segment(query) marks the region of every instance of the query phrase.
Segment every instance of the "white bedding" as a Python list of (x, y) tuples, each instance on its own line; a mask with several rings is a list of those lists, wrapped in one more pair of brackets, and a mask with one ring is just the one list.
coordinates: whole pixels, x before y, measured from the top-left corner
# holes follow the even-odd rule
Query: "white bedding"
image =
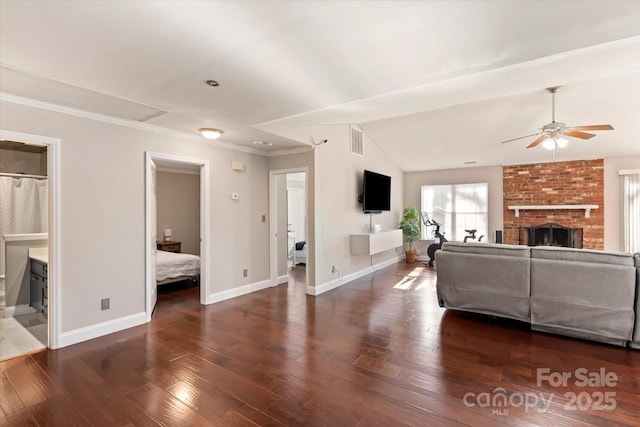
[(158, 250), (156, 257), (156, 281), (162, 281), (171, 278), (182, 276), (195, 276), (200, 274), (200, 257), (195, 255), (168, 252)]
[(293, 261), (293, 257), (295, 252), (295, 263), (297, 264), (299, 263), (306, 264), (307, 260), (307, 244), (305, 244), (302, 250), (295, 250), (295, 247), (292, 247), (289, 252), (288, 256), (291, 261)]

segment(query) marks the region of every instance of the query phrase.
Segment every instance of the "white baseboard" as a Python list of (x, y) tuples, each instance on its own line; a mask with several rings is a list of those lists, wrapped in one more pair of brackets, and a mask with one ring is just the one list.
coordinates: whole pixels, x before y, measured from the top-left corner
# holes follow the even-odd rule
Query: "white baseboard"
[(223, 301), (228, 299), (233, 298), (244, 295), (271, 287), (272, 285), (270, 280), (266, 280), (257, 282), (234, 288), (227, 290), (214, 293), (207, 296), (206, 300), (206, 304), (210, 304)]
[(389, 259), (364, 269), (347, 275), (343, 277), (314, 287), (312, 286), (307, 286), (307, 294), (316, 296), (329, 291), (357, 279), (372, 273), (382, 268), (395, 264), (403, 259), (402, 254)]
[(67, 332), (61, 333), (58, 348), (60, 348), (75, 344), (136, 326), (146, 323), (146, 312), (142, 312), (136, 314), (127, 316), (120, 318), (97, 324)]
[(29, 305), (20, 305), (16, 306), (12, 306), (4, 307), (0, 308), (1, 313), (0, 316), (2, 318), (8, 318), (28, 314), (36, 313), (36, 309)]
[(276, 285), (286, 283), (288, 283), (289, 277), (287, 273), (286, 275), (284, 275), (277, 277), (276, 281)]

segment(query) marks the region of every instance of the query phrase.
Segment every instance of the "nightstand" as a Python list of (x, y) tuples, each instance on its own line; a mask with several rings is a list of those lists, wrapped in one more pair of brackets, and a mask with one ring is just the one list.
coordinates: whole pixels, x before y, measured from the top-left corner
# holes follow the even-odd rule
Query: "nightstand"
[(166, 241), (160, 242), (161, 241), (157, 242), (157, 249), (169, 252), (180, 253), (181, 253), (181, 242), (177, 241)]

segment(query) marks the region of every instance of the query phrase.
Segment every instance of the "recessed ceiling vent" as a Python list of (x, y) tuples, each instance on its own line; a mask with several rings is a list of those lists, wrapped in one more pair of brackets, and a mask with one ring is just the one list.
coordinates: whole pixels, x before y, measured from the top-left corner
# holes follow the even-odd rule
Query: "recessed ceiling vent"
[(355, 155), (364, 156), (363, 148), (363, 131), (351, 125), (350, 130), (350, 137), (351, 153)]

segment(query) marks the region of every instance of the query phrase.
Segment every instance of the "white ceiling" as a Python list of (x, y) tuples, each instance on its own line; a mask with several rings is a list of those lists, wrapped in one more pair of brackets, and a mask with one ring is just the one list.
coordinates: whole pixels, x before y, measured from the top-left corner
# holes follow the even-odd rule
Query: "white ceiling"
[[(543, 88), (558, 85), (556, 119), (571, 125), (611, 123), (616, 130), (602, 133), (588, 141), (574, 140), (560, 154), (560, 160), (640, 154), (640, 1), (623, 1), (237, 1), (0, 1), (0, 88), (1, 92), (149, 124), (195, 135), (200, 127), (218, 127), (225, 131), (221, 141), (267, 152), (312, 144), (305, 127), (321, 124), (356, 124), (405, 171), (463, 167), (465, 162), (475, 162), (475, 166), (549, 161), (552, 155), (542, 148), (524, 149), (533, 138), (502, 145), (500, 141), (534, 133), (551, 119), (551, 97)], [(213, 89), (203, 82), (210, 78), (221, 83)], [(271, 142), (273, 146), (255, 145), (253, 140)]]

